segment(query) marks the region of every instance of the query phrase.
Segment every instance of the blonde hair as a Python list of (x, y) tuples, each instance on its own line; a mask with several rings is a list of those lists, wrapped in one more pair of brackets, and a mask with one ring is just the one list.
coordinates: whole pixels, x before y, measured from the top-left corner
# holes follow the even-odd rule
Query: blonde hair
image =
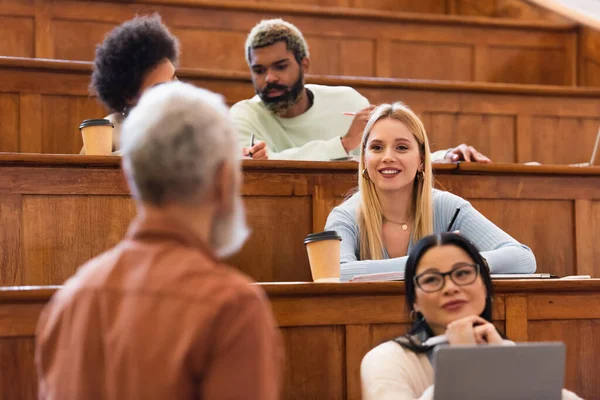
[(360, 246), (360, 259), (364, 260), (368, 259), (375, 260), (383, 259), (384, 248), (382, 235), (383, 215), (381, 206), (375, 185), (369, 178), (366, 171), (365, 154), (367, 141), (376, 122), (385, 118), (392, 118), (403, 123), (413, 135), (419, 145), (420, 154), (423, 160), (423, 180), (418, 179), (418, 175), (415, 177), (412, 206), (409, 214), (414, 220), (413, 232), (411, 238), (414, 243), (433, 232), (432, 190), (432, 172), (430, 151), (426, 131), (422, 122), (410, 108), (401, 102), (397, 102), (393, 104), (382, 104), (373, 110), (365, 127), (361, 144), (359, 170), (359, 186), (360, 198), (357, 217), (359, 230)]
[(287, 49), (293, 53), (297, 62), (301, 63), (302, 59), (309, 56), (308, 46), (300, 30), (292, 24), (281, 19), (271, 19), (269, 20), (263, 20), (253, 27), (246, 40), (245, 49), (246, 60), (249, 66), (251, 63), (250, 54), (252, 49), (267, 47), (281, 41), (286, 42)]

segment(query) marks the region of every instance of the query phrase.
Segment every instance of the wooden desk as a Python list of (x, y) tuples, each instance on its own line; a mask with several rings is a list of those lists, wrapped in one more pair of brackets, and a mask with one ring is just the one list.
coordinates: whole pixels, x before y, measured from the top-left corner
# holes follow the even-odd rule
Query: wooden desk
[[(0, 230), (0, 285), (37, 285), (60, 284), (84, 262), (117, 243), (125, 232), (135, 210), (120, 170), (120, 157), (112, 157), (0, 154), (0, 226), (10, 228)], [(510, 165), (445, 164), (434, 167), (438, 186), (468, 199), (485, 215), (518, 240), (530, 246), (536, 255), (539, 271), (560, 275), (585, 274), (600, 277), (600, 250), (595, 245), (600, 237), (600, 168), (543, 167)], [(322, 230), (330, 210), (356, 187), (356, 164), (351, 162), (275, 162), (243, 161), (244, 183), (242, 191), (252, 234), (242, 251), (229, 261), (259, 281), (311, 281), (303, 239), (309, 233)]]
[(135, 16), (159, 12), (165, 22), (181, 42), (181, 66), (234, 71), (248, 71), (243, 48), (245, 40), (252, 27), (262, 19), (283, 18), (297, 25), (307, 40), (312, 58), (311, 68), (313, 73), (333, 75), (387, 77), (540, 84), (576, 85), (579, 59), (578, 46), (578, 27), (573, 23), (416, 14), (343, 8), (319, 8), (275, 2), (259, 4), (202, 0), (77, 1), (43, 0), (34, 3), (17, 0), (4, 0), (0, 12), (0, 37), (11, 37), (0, 44), (0, 55), (88, 61), (93, 59), (95, 46), (103, 40), (105, 34), (119, 24)]
[[(410, 324), (403, 299), (404, 283), (391, 282), (366, 284), (262, 284), (270, 298), (275, 316), (281, 329), (286, 355), (283, 399), (360, 399), (359, 371), (361, 359), (368, 350), (381, 343), (404, 333)], [(563, 341), (567, 347), (566, 377), (565, 386), (587, 399), (600, 399), (600, 326), (600, 280), (578, 281), (499, 281), (495, 283), (494, 319), (496, 326), (514, 341)], [(34, 349), (33, 339), (35, 326), (40, 310), (54, 292), (54, 288), (2, 288), (0, 292), (0, 386), (5, 399), (35, 399), (36, 377), (33, 363)]]
[[(336, 86), (352, 86), (375, 104), (402, 100), (419, 113), (427, 129), (432, 150), (449, 148), (461, 143), (471, 144), (497, 162), (521, 162), (536, 161), (544, 163), (567, 164), (589, 161), (600, 121), (600, 93), (599, 89), (432, 81), (399, 79), (350, 78), (311, 75), (306, 77), (309, 83)], [(0, 57), (0, 112), (1, 130), (0, 151), (33, 153), (78, 154), (83, 144), (78, 127), (82, 119), (103, 117), (106, 113), (88, 92), (91, 63), (5, 58)], [(178, 69), (178, 75), (181, 79), (222, 94), (230, 104), (254, 96), (248, 72), (229, 72), (193, 69)]]

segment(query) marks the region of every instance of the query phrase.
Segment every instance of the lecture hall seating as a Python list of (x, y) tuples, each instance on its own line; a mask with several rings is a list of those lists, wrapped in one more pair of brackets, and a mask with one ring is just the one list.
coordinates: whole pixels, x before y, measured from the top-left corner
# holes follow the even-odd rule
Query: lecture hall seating
[[(269, 296), (276, 319), (281, 329), (286, 356), (283, 374), (283, 400), (321, 399), (334, 400), (360, 400), (359, 366), (363, 355), (374, 346), (402, 334), (410, 324), (403, 299), (404, 285), (398, 281), (369, 284), (261, 284)], [(584, 281), (497, 281), (494, 302), (494, 324), (513, 341), (564, 341), (567, 347), (566, 375), (565, 386), (586, 399), (600, 399), (600, 371), (597, 367), (600, 360), (600, 279)], [(0, 288), (0, 386), (5, 399), (35, 400), (36, 381), (33, 360), (34, 349), (33, 342), (35, 324), (40, 311), (56, 288)]]

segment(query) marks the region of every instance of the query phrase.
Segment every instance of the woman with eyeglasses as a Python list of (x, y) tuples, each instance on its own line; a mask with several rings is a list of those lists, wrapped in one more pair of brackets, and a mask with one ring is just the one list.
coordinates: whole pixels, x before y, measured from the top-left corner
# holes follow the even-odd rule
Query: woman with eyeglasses
[(341, 281), (347, 281), (357, 275), (386, 272), (400, 272), (404, 270), (408, 253), (419, 240), (428, 235), (446, 231), (457, 209), (461, 210), (450, 228), (456, 231), (480, 248), (493, 273), (533, 273), (536, 268), (535, 257), (529, 248), (519, 243), (483, 216), (467, 201), (448, 192), (432, 189), (433, 180), (428, 139), (423, 124), (410, 108), (400, 102), (393, 104), (382, 104), (373, 110), (363, 133), (360, 155), (358, 192), (331, 211), (324, 230), (336, 230), (341, 237)]
[[(176, 79), (175, 70), (179, 57), (179, 43), (177, 38), (169, 32), (158, 14), (150, 16), (140, 16), (128, 21), (117, 27), (107, 34), (103, 42), (97, 46), (91, 82), (91, 87), (105, 107), (112, 113), (105, 118), (111, 121), (114, 127), (113, 132), (113, 151), (118, 151), (120, 147), (120, 136), (121, 126), (130, 109), (136, 104), (144, 91), (157, 85)], [(80, 154), (86, 154), (83, 147)]]
[[(484, 259), (472, 243), (459, 235), (451, 233), (443, 233), (426, 237), (417, 244), (407, 260), (405, 274), (405, 303), (414, 322), (408, 333), (374, 348), (364, 357), (361, 366), (362, 400), (380, 400), (433, 399), (434, 374), (431, 363), (433, 350), (437, 344), (462, 345), (515, 344), (504, 339), (492, 323), (493, 287), (489, 270)], [(563, 390), (563, 399), (579, 399), (573, 393)]]

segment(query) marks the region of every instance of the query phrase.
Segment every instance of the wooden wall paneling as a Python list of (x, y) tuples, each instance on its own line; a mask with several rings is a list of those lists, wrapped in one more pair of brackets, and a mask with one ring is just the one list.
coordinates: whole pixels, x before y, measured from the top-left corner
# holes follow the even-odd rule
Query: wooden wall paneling
[(129, 196), (90, 196), (88, 201), (90, 214), (90, 235), (93, 239), (91, 243), (91, 252), (92, 258), (113, 247), (123, 239), (131, 222), (134, 218), (136, 214), (136, 209), (134, 200)]
[[(600, 260), (600, 247), (596, 245), (600, 239), (600, 202), (596, 201), (592, 202), (591, 218), (586, 221), (586, 224), (588, 224), (588, 229), (592, 229), (592, 245), (590, 246), (593, 253), (592, 264), (592, 277), (600, 276), (600, 263), (597, 261)], [(585, 270), (590, 271), (589, 265), (586, 269), (584, 266)]]
[(316, 177), (313, 198), (312, 207), (313, 225), (312, 223), (313, 232), (318, 232), (324, 229), (328, 215), (335, 206), (339, 204), (338, 198), (334, 194), (333, 189), (333, 176), (328, 174), (329, 175), (321, 175)]
[(551, 273), (560, 276), (576, 274), (573, 234), (575, 228), (574, 217), (574, 204), (570, 201), (503, 200), (491, 200), (469, 199), (475, 208), (485, 216), (517, 240), (531, 248), (536, 257), (538, 272)]
[[(35, 0), (35, 57), (40, 58), (46, 58), (51, 59), (55, 57), (53, 44), (54, 42), (54, 32), (52, 28), (52, 11), (53, 3), (46, 0)], [(58, 36), (62, 40), (62, 36)]]
[[(559, 341), (564, 342), (567, 348), (565, 372), (565, 387), (573, 391), (582, 398), (595, 399), (600, 397), (600, 371), (597, 367), (598, 363), (598, 353), (595, 349), (600, 345), (600, 319), (588, 320), (572, 320), (567, 318), (563, 320), (545, 321), (529, 321), (528, 328), (530, 341)], [(582, 303), (581, 307), (590, 307)]]
[(281, 328), (282, 333), (286, 359), (283, 376), (283, 399), (287, 400), (316, 399), (323, 399), (340, 400), (346, 398), (345, 381), (344, 355), (345, 347), (345, 332), (343, 326), (324, 326), (316, 327), (309, 326), (305, 327)]
[(42, 153), (43, 149), (42, 138), (43, 138), (42, 99), (42, 94), (22, 93), (19, 97), (19, 146), (16, 152), (38, 153)]
[(469, 43), (452, 42), (444, 43), (437, 40), (426, 41), (398, 40), (391, 40), (389, 48), (390, 54), (388, 58), (390, 63), (389, 74), (383, 77), (450, 80), (461, 81), (470, 81), (475, 80), (474, 61), (475, 55), (474, 46)]
[(0, 15), (0, 36), (2, 39), (0, 42), (0, 55), (4, 56), (23, 57), (35, 57), (35, 33), (34, 35), (35, 25), (34, 19), (30, 16), (22, 16)]
[(1, 394), (3, 399), (37, 400), (37, 375), (34, 363), (34, 357), (35, 349), (33, 336), (9, 338), (0, 337), (0, 359), (3, 361), (0, 364), (0, 386), (2, 389)]
[(506, 328), (505, 335), (511, 340), (518, 342), (524, 342), (528, 340), (528, 334), (527, 327), (528, 323), (527, 306), (527, 297), (522, 295), (507, 295), (505, 299), (506, 315)]
[(410, 328), (410, 324), (359, 324), (355, 325), (346, 325), (346, 347), (345, 351), (346, 359), (346, 364), (347, 400), (361, 400), (361, 385), (360, 368), (363, 357), (372, 349), (378, 345), (401, 335), (407, 332)]
[(7, 152), (19, 152), (19, 95), (16, 93), (0, 93), (0, 151)]
[(598, 225), (595, 225), (593, 210), (593, 202), (589, 200), (575, 200), (575, 234), (576, 256), (576, 273), (580, 275), (586, 275), (595, 276), (594, 249), (594, 233)]
[(379, 10), (409, 12), (421, 13), (444, 14), (447, 12), (447, 6), (448, 0), (421, 0), (417, 1), (409, 0), (348, 0), (352, 7), (372, 10), (374, 9)]
[(454, 147), (461, 143), (472, 145), (495, 162), (511, 163), (518, 161), (515, 152), (517, 140), (517, 131), (515, 116), (503, 115), (435, 112), (424, 112), (424, 121), (432, 151)]
[(579, 84), (583, 86), (600, 86), (600, 32), (588, 27), (580, 27), (578, 63), (579, 67)]
[(89, 196), (23, 196), (23, 220), (22, 224), (23, 246), (23, 265), (37, 265), (37, 268), (26, 268), (23, 272), (21, 285), (42, 285), (62, 283), (76, 271), (76, 269), (92, 257), (92, 244), (97, 238), (91, 235)]
[(21, 252), (22, 246), (21, 230), (22, 212), (22, 200), (20, 195), (4, 193), (0, 195), (0, 263), (0, 285), (12, 286), (20, 284), (20, 275), (23, 270), (22, 256)]
[[(589, 162), (600, 124), (600, 118), (594, 117), (574, 117), (547, 115), (534, 115), (531, 121), (532, 124), (530, 128), (532, 145), (532, 160), (544, 163), (549, 163), (564, 164), (584, 162)], [(538, 143), (545, 143), (545, 146), (535, 145)]]
[(526, 112), (517, 116), (516, 119), (516, 130), (518, 134), (515, 147), (516, 153), (516, 157), (515, 162), (522, 163), (533, 161), (535, 161), (533, 157), (533, 148), (535, 144), (532, 138), (533, 133), (532, 131), (533, 125), (532, 121), (533, 121), (531, 114)]
[[(430, 21), (426, 19), (410, 19), (398, 14), (399, 20), (389, 20), (378, 14), (368, 14), (360, 20), (362, 27), (360, 35), (356, 31), (357, 15), (342, 13), (338, 16), (320, 15), (313, 9), (304, 11), (300, 8), (271, 9), (242, 6), (238, 9), (190, 3), (156, 5), (140, 3), (135, 4), (55, 2), (50, 5), (46, 0), (37, 0), (39, 19), (36, 26), (38, 38), (38, 53), (62, 59), (77, 60), (92, 60), (95, 46), (111, 28), (137, 14), (145, 14), (158, 11), (180, 40), (182, 48), (181, 66), (247, 71), (243, 50), (244, 40), (251, 27), (262, 18), (282, 17), (298, 25), (307, 38), (313, 54), (313, 72), (321, 74), (367, 76), (375, 73), (379, 76), (427, 79), (468, 80), (480, 79), (490, 82), (541, 83), (546, 84), (571, 84), (574, 74), (569, 56), (575, 53), (567, 49), (573, 44), (574, 29), (567, 26), (537, 26), (529, 28), (518, 26), (486, 26), (471, 21), (458, 25), (453, 21)], [(486, 62), (489, 57), (494, 57), (494, 63)], [(391, 52), (386, 57), (383, 51)]]
[[(306, 217), (311, 215), (311, 199), (308, 195), (304, 197), (244, 196), (244, 202), (251, 235), (239, 253), (226, 261), (231, 264), (239, 267), (253, 278), (259, 281), (312, 281), (308, 260), (303, 243), (305, 236), (312, 232), (312, 220)], [(273, 225), (276, 220), (278, 228), (273, 229)], [(287, 243), (295, 245), (288, 247)]]
[(80, 123), (85, 119), (94, 118), (101, 118), (105, 116), (106, 112), (100, 104), (94, 98), (79, 96), (65, 96), (45, 95), (42, 100), (42, 118), (39, 122), (42, 127), (42, 153), (65, 154), (79, 154), (83, 144), (82, 136), (78, 128)]
[(523, 0), (487, 0), (483, 1), (477, 0), (449, 0), (451, 13), (461, 15), (482, 16), (504, 18), (527, 20), (542, 20), (562, 22), (568, 21), (567, 19), (535, 5)]
[(372, 348), (369, 343), (371, 338), (371, 326), (367, 324), (359, 324), (355, 325), (345, 325), (346, 341), (345, 356), (345, 364), (347, 388), (347, 400), (361, 399), (361, 390), (360, 367), (362, 359), (367, 352)]
[(340, 41), (340, 48), (339, 52), (340, 56), (339, 74), (343, 76), (376, 76), (376, 39), (348, 38)]
[[(227, 262), (238, 267), (257, 281), (312, 281), (307, 255), (303, 243), (304, 238), (313, 231), (313, 222), (311, 218), (313, 200), (312, 177), (290, 174), (274, 175), (270, 176), (247, 172), (244, 176), (242, 194), (251, 235), (239, 253), (230, 258)], [(282, 246), (281, 243), (295, 243), (295, 246)], [(273, 221), (278, 221), (278, 229), (273, 229)], [(271, 194), (266, 196), (265, 187)]]

